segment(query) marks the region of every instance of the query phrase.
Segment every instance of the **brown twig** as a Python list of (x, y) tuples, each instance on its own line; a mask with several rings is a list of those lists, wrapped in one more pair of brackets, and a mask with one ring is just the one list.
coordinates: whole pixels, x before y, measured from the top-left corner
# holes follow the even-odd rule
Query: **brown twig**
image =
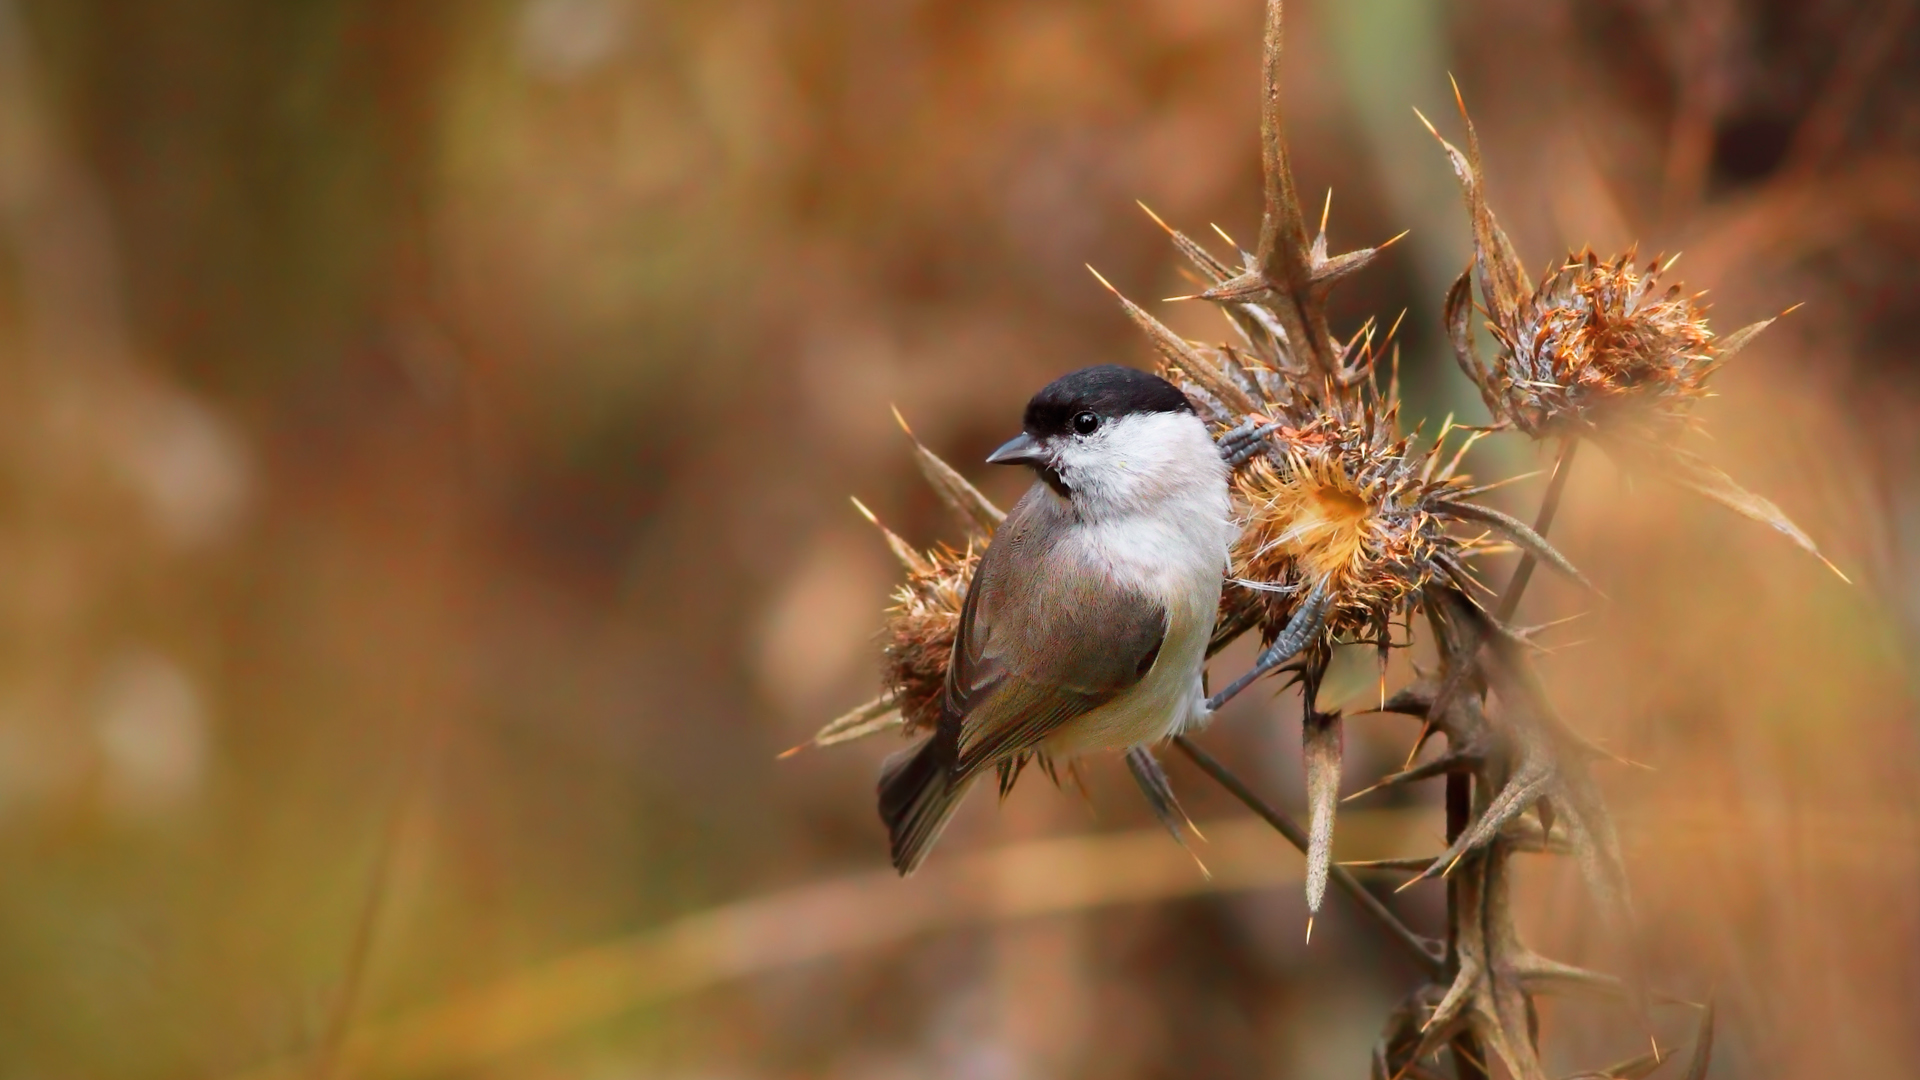
[[(1450, 846), (1471, 823), (1472, 776), (1465, 773), (1449, 773), (1446, 778), (1445, 793), (1446, 837)], [(1447, 879), (1447, 928), (1445, 977), (1449, 984), (1458, 977), (1460, 965), (1459, 947), (1462, 910), (1460, 891), (1467, 883), (1463, 877), (1450, 875)], [(1478, 1036), (1470, 1030), (1464, 1030), (1452, 1040), (1451, 1048), (1457, 1077), (1461, 1080), (1489, 1080), (1485, 1065), (1487, 1053)]]
[[(1328, 870), (1330, 879), (1353, 898), (1363, 911), (1385, 930), (1430, 977), (1437, 977), (1444, 969), (1444, 960), (1438, 943), (1411, 930), (1343, 866), (1335, 865)], [(1282, 835), (1304, 855), (1308, 850), (1310, 838), (1301, 827), (1282, 811), (1266, 802), (1221, 763), (1182, 734), (1173, 738), (1173, 743), (1205, 773)]]
[[(1556, 517), (1572, 467), (1579, 440), (1570, 436), (1563, 441), (1533, 526), (1535, 533), (1544, 537)], [(1474, 776), (1461, 772), (1449, 772), (1445, 786), (1446, 838), (1451, 846), (1471, 824)], [(1488, 1080), (1486, 1048), (1472, 1031), (1464, 1030), (1451, 1041), (1455, 1068), (1459, 1080)], [(1501, 593), (1495, 619), (1503, 625), (1514, 616), (1539, 560), (1529, 551), (1522, 556)], [(1447, 903), (1446, 978), (1450, 981), (1458, 975), (1462, 879), (1450, 876), (1447, 880)], [(1473, 635), (1461, 655), (1469, 660), (1479, 648), (1478, 635)]]
[[(1577, 438), (1569, 437), (1563, 441), (1556, 462), (1533, 527), (1535, 534), (1545, 537), (1557, 513), (1567, 482), (1578, 444)], [(1539, 560), (1529, 551), (1516, 566), (1501, 596), (1495, 619), (1502, 624), (1512, 620)]]

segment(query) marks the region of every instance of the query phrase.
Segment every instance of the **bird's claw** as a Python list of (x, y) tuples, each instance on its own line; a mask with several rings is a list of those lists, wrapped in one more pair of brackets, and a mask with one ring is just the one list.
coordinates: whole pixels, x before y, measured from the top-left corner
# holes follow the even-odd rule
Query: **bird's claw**
[(1279, 430), (1282, 425), (1278, 422), (1264, 422), (1260, 419), (1250, 417), (1237, 426), (1221, 434), (1216, 441), (1219, 451), (1231, 468), (1237, 468), (1247, 462), (1257, 453), (1268, 436)]

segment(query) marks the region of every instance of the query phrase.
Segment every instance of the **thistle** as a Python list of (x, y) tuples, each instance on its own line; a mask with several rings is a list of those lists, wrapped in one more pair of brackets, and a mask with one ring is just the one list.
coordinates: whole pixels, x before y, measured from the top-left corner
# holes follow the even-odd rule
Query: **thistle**
[[(1236, 278), (1206, 248), (1154, 217), (1210, 287), (1197, 297), (1221, 304), (1240, 341), (1210, 345), (1184, 339), (1100, 278), (1157, 348), (1162, 375), (1181, 387), (1215, 429), (1234, 470), (1230, 483), (1241, 527), (1213, 641), (1217, 648), (1252, 630), (1266, 647), (1253, 668), (1214, 696), (1220, 704), (1288, 660), (1304, 690), (1303, 737), (1310, 810), (1307, 892), (1310, 913), (1319, 911), (1328, 879), (1343, 745), (1341, 715), (1317, 709), (1317, 689), (1336, 645), (1366, 643), (1378, 648), (1383, 672), (1393, 624), (1423, 606), (1435, 581), (1466, 593), (1481, 590), (1468, 567), (1471, 556), (1489, 551), (1488, 530), (1585, 585), (1587, 580), (1534, 530), (1507, 515), (1465, 500), (1478, 491), (1456, 470), (1477, 432), (1443, 458), (1449, 427), (1422, 449), (1399, 429), (1397, 379), (1382, 392), (1374, 375), (1387, 343), (1376, 346), (1371, 322), (1343, 342), (1326, 335), (1324, 363), (1285, 326), (1325, 327), (1324, 302), (1334, 274), (1308, 293), (1309, 316), (1285, 316), (1292, 299), (1282, 290), (1256, 288), (1262, 254), (1239, 252), (1246, 271)], [(1317, 239), (1306, 250), (1302, 265), (1359, 268), (1387, 245), (1329, 260), (1324, 211)], [(1288, 234), (1286, 200), (1280, 200), (1281, 225), (1263, 224), (1261, 236)], [(1478, 535), (1462, 536), (1449, 530), (1456, 523), (1473, 527)]]
[[(1513, 427), (1537, 439), (1592, 440), (1624, 468), (1661, 477), (1775, 529), (1845, 578), (1778, 506), (1741, 486), (1726, 473), (1677, 443), (1698, 424), (1692, 409), (1706, 394), (1707, 378), (1775, 320), (1766, 318), (1719, 338), (1709, 329), (1704, 311), (1676, 285), (1660, 290), (1659, 280), (1672, 261), (1635, 271), (1633, 250), (1609, 260), (1586, 251), (1573, 255), (1534, 285), (1488, 203), (1477, 135), (1456, 86), (1455, 91), (1469, 146), (1464, 155), (1420, 117), (1442, 145), (1461, 184), (1472, 224), (1475, 258), (1448, 292), (1443, 315), (1457, 363), (1478, 389), (1496, 424)], [(1472, 288), (1476, 283), (1499, 352), (1491, 366), (1481, 359), (1471, 339)]]
[(1523, 301), (1509, 323), (1493, 324), (1501, 349), (1499, 366), (1478, 380), (1488, 398), (1498, 397), (1500, 413), (1533, 438), (1606, 433), (1655, 445), (1670, 445), (1693, 424), (1692, 408), (1706, 393), (1706, 379), (1726, 358), (1706, 324), (1704, 312), (1676, 285), (1659, 290), (1662, 265), (1657, 261), (1636, 273), (1632, 251), (1606, 263), (1589, 250), (1572, 256)]
[(943, 545), (926, 552), (918, 551), (886, 527), (857, 499), (852, 502), (862, 516), (881, 531), (884, 541), (906, 571), (906, 580), (896, 589), (883, 632), (883, 693), (823, 726), (809, 741), (784, 753), (784, 758), (808, 746), (822, 747), (847, 742), (896, 727), (915, 735), (932, 728), (938, 721), (952, 647), (965, 597), (980, 555), (1004, 514), (953, 468), (925, 447), (896, 409), (895, 419), (913, 444), (915, 460), (930, 485), (961, 521), (970, 539), (962, 551)]

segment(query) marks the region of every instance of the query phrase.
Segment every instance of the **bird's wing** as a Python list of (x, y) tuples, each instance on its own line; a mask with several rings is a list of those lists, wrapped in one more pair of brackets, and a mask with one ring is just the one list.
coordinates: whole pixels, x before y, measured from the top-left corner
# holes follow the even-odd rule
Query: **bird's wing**
[(1001, 527), (983, 559), (964, 606), (947, 685), (947, 723), (957, 723), (958, 768), (963, 775), (1033, 747), (1064, 724), (1108, 702), (1140, 681), (1154, 664), (1169, 626), (1165, 606), (1092, 567), (1074, 566), (1068, 551), (1043, 539), (1059, 531), (1039, 528), (1043, 515), (1058, 512), (1042, 497), (1030, 494)]

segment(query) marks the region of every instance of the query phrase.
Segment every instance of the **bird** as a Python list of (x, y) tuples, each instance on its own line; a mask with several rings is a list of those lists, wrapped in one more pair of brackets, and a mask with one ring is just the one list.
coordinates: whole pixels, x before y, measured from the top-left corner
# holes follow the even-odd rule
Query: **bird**
[(994, 533), (965, 595), (934, 734), (885, 762), (878, 785), (879, 813), (889, 832), (892, 865), (904, 877), (920, 866), (969, 788), (989, 769), (1001, 769), (1003, 790), (1026, 761), (1061, 762), (1099, 751), (1123, 751), (1152, 796), (1142, 763), (1158, 777), (1148, 746), (1204, 723), (1210, 714), (1202, 676), (1234, 536), (1226, 461), (1183, 391), (1161, 377), (1121, 365), (1099, 365), (1064, 374), (1034, 394), (1024, 410), (1021, 432), (988, 455), (988, 464), (1030, 468), (1036, 479)]

